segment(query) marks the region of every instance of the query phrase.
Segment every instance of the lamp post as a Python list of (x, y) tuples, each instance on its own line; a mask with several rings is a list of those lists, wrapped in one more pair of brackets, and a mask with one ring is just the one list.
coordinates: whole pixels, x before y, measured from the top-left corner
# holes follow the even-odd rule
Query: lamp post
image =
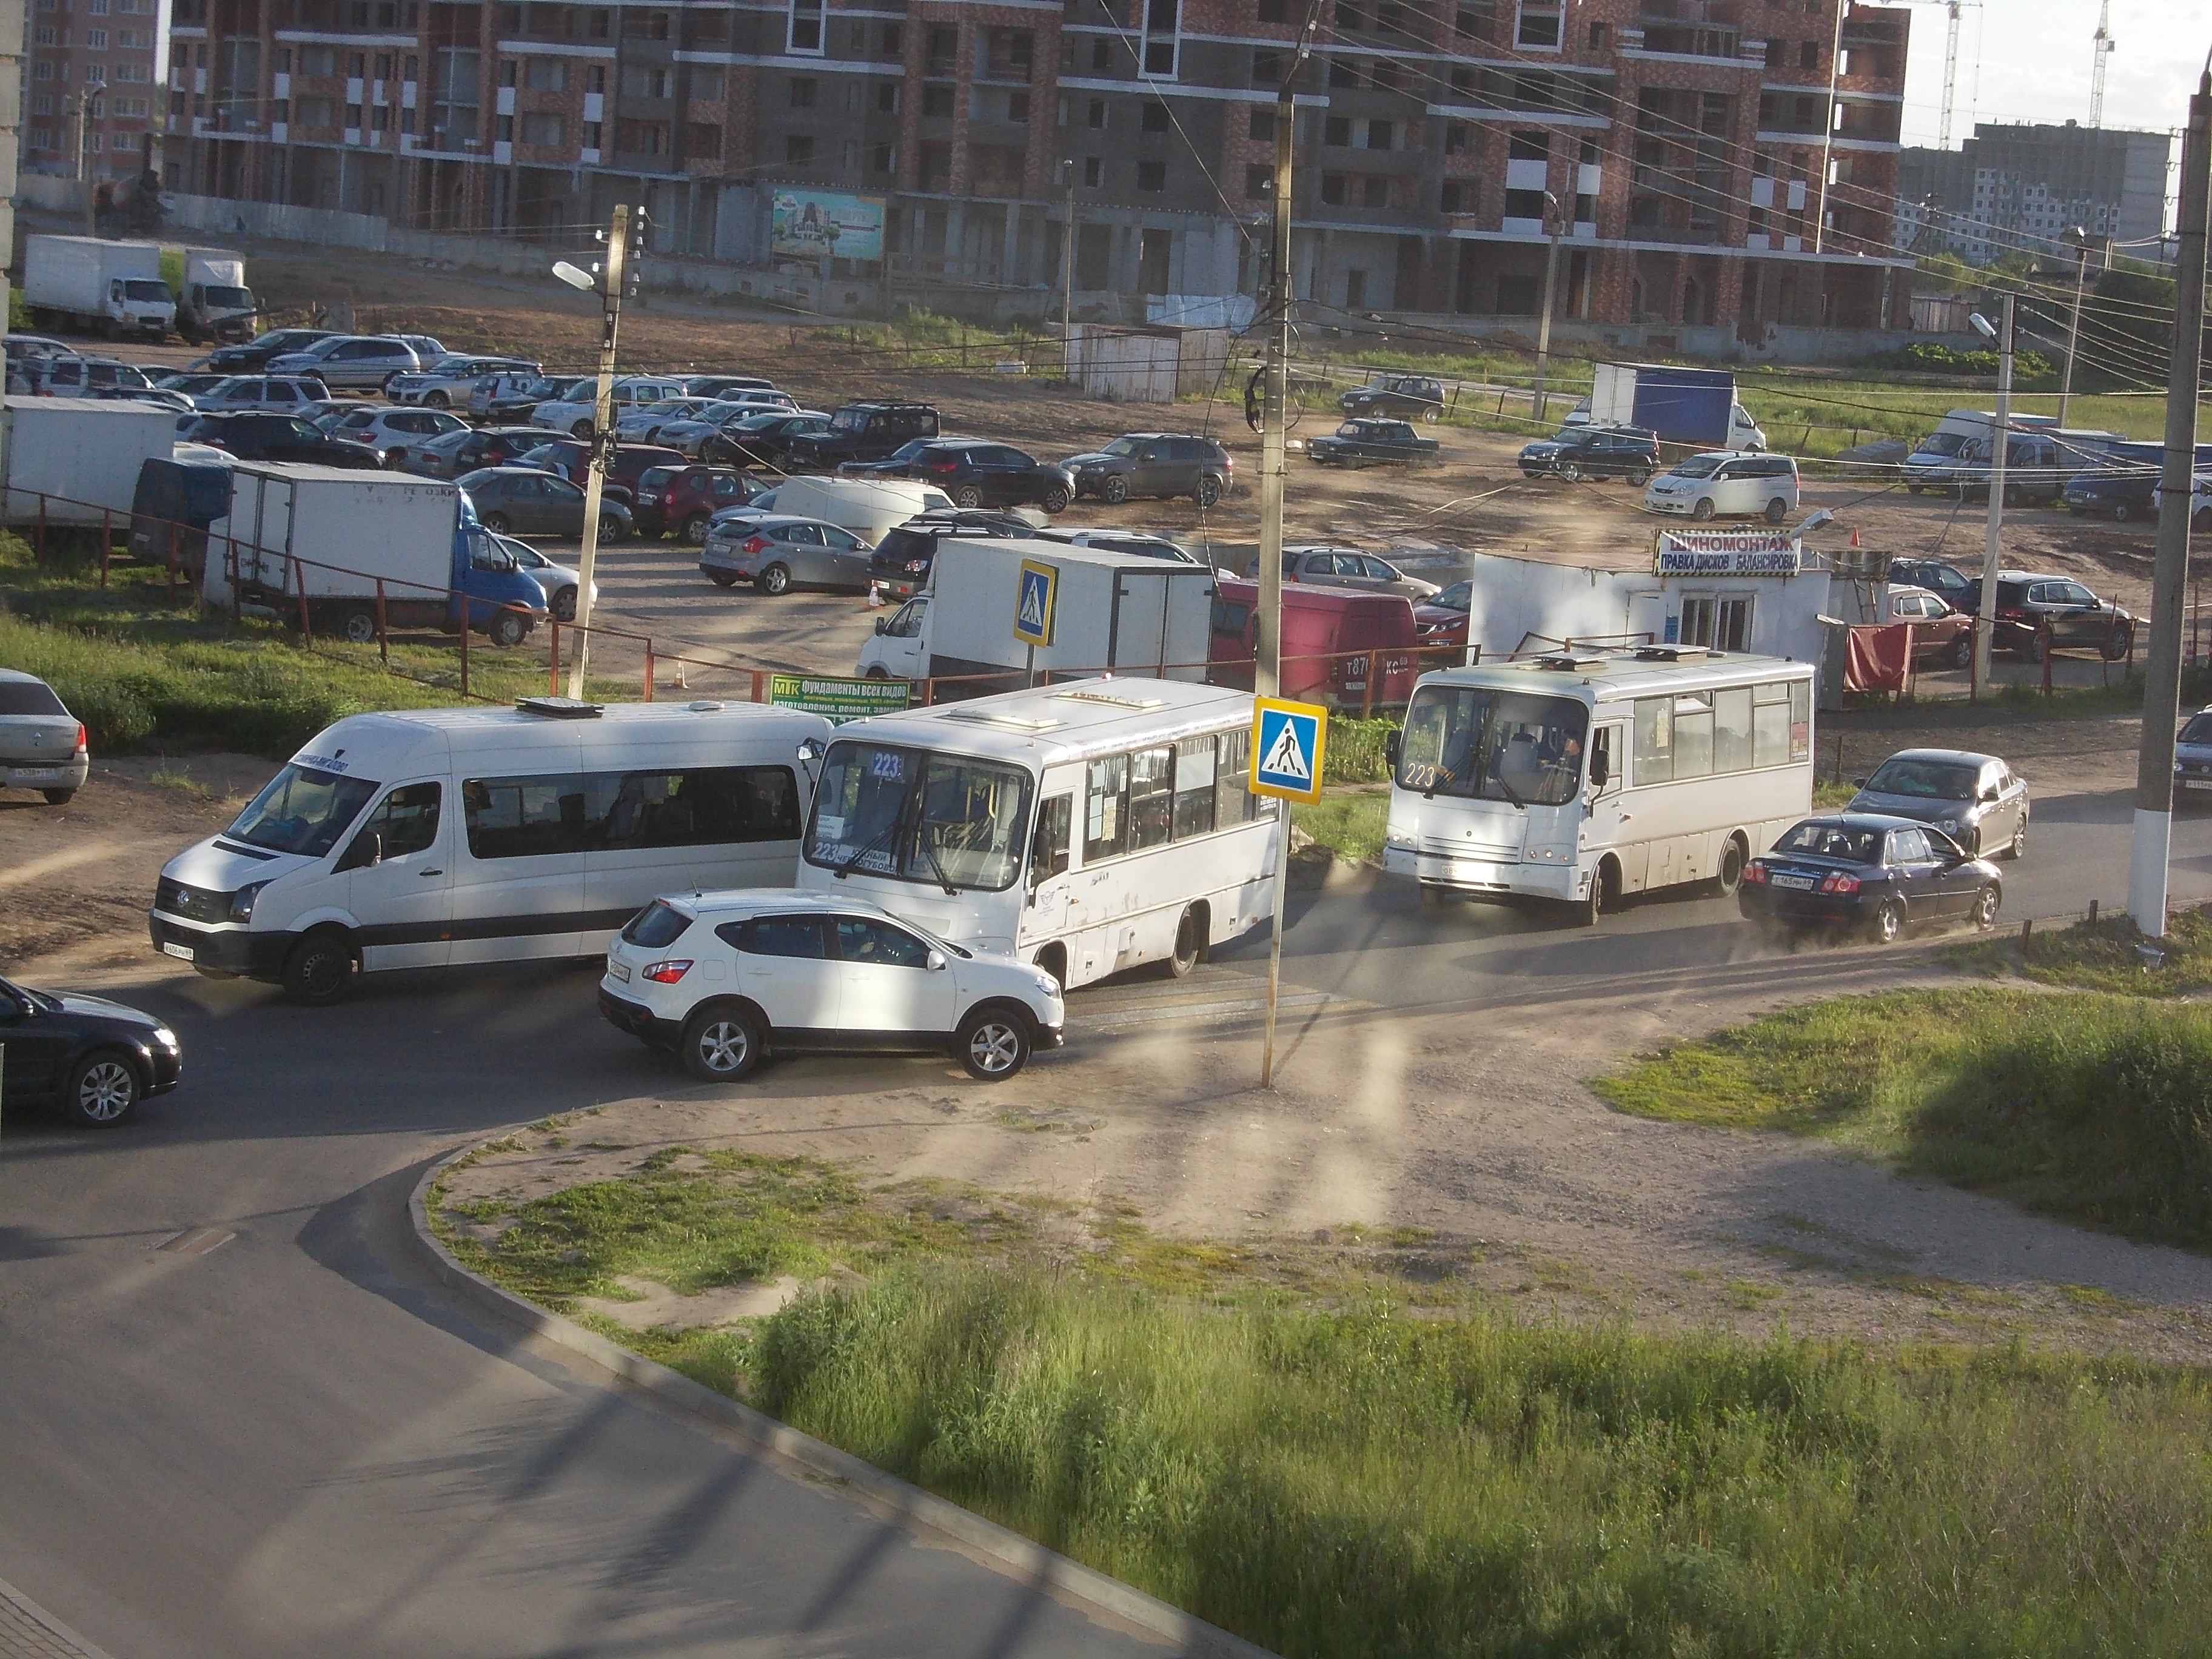
[(2072, 377), (2075, 367), (2085, 286), (2087, 262), (2089, 256), (2089, 239), (2083, 228), (2077, 226), (2069, 228), (2063, 239), (2074, 248), (2076, 264), (2076, 278), (2057, 408), (2057, 426), (2065, 428)]
[(590, 460), (587, 474), (574, 623), (578, 629), (578, 642), (572, 663), (568, 694), (573, 700), (583, 698), (586, 676), (594, 564), (607, 462), (617, 441), (611, 397), (621, 304), (635, 283), (634, 257), (642, 252), (631, 246), (633, 230), (641, 231), (645, 220), (643, 210), (617, 204), (605, 235), (607, 252), (602, 264), (587, 271), (563, 260), (551, 267), (556, 278), (582, 291), (598, 293), (603, 301), (603, 332), (598, 367)]
[(2009, 402), (2014, 366), (2015, 295), (2005, 295), (2001, 331), (1978, 312), (1969, 320), (1978, 333), (1997, 343), (2000, 356), (2000, 372), (1990, 444), (1990, 466), (1984, 568), (1979, 606), (1974, 630), (1974, 685), (1976, 695), (1989, 683), (2000, 562), (2000, 540), (2009, 434)]
[(1076, 368), (1072, 338), (1072, 296), (1074, 276), (1073, 264), (1075, 241), (1075, 161), (1071, 158), (1061, 161), (1061, 173), (1065, 195), (1065, 221), (1063, 229), (1062, 269), (1062, 331), (1065, 380), (1073, 381)]
[(1547, 189), (1543, 193), (1547, 221), (1550, 234), (1531, 408), (1533, 418), (1540, 427), (1545, 421), (1545, 391), (1562, 233), (1560, 198)]

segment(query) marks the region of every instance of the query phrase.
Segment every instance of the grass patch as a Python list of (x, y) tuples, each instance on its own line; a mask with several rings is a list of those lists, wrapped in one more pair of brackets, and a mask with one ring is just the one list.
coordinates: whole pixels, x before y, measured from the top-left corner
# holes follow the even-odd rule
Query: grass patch
[(2171, 912), (2166, 938), (2156, 942), (2164, 957), (2159, 967), (2146, 968), (2136, 947), (2148, 941), (2124, 912), (2101, 916), (2093, 924), (2085, 919), (2062, 930), (2033, 933), (2025, 956), (2015, 937), (1984, 937), (1952, 945), (1938, 951), (1941, 958), (1959, 970), (1996, 977), (2018, 976), (2051, 986), (2155, 998), (2186, 996), (2212, 987), (2212, 905)]
[(1292, 823), (1341, 858), (1354, 862), (1380, 860), (1388, 818), (1389, 797), (1387, 790), (1369, 793), (1327, 793), (1318, 803), (1292, 803)]
[(1615, 1107), (1638, 1115), (1736, 1127), (1772, 1128), (1836, 1139), (1938, 1179), (2134, 1238), (2212, 1250), (2212, 1011), (2094, 994), (1960, 989), (1839, 999), (1774, 1013), (1696, 1042), (1677, 1043), (1591, 1086)]

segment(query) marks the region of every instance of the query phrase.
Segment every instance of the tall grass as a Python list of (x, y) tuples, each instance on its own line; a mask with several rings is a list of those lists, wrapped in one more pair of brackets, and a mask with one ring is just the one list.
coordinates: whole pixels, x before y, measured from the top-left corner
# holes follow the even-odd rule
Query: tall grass
[(1111, 1285), (911, 1266), (853, 1293), (805, 1297), (765, 1324), (752, 1353), (754, 1398), (789, 1422), (1288, 1656), (1634, 1656), (2176, 1654), (2199, 1650), (2212, 1592), (2212, 1399), (2195, 1373), (2015, 1354), (1882, 1354), (1808, 1341), (1644, 1337), (1504, 1322), (1196, 1306)]

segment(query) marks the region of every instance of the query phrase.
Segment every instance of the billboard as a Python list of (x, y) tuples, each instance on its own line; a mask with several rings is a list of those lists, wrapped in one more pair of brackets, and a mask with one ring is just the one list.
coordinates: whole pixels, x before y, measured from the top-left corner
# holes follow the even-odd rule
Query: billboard
[(1802, 540), (1789, 533), (1741, 531), (1658, 532), (1654, 558), (1654, 573), (1662, 576), (1795, 576), (1802, 571)]
[(775, 187), (771, 195), (770, 250), (775, 255), (812, 258), (829, 257), (871, 261), (882, 259), (884, 199), (822, 191)]

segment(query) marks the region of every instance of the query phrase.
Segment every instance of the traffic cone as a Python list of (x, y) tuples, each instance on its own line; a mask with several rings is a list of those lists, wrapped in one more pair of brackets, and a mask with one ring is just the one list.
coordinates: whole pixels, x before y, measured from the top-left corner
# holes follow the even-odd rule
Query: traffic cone
[(1855, 526), (1851, 531), (1850, 545), (1855, 548), (1860, 546), (1860, 534), (1858, 529)]
[(884, 601), (879, 586), (876, 580), (871, 580), (867, 593), (866, 608), (872, 610), (884, 608)]
[(676, 660), (675, 667), (674, 689), (682, 690), (688, 690), (688, 685), (686, 681), (684, 659), (679, 656)]

